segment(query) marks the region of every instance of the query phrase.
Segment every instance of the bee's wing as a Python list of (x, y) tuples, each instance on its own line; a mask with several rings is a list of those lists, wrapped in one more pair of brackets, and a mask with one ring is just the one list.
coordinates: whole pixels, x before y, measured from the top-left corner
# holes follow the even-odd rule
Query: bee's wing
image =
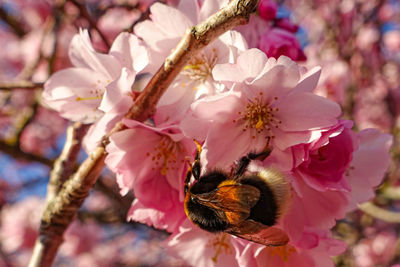
[(230, 184), (221, 186), (211, 192), (195, 195), (194, 196), (201, 204), (217, 210), (221, 211), (225, 214), (226, 218), (230, 224), (237, 224), (247, 219), (250, 214), (250, 209), (256, 204), (259, 199), (260, 194), (259, 190), (255, 187), (249, 185), (237, 184)]
[(278, 228), (274, 227), (270, 227), (257, 222), (252, 220), (246, 220), (237, 226), (233, 226), (226, 231), (226, 232), (239, 237), (250, 241), (268, 246), (279, 246), (286, 245), (289, 241), (287, 234), (282, 230)]

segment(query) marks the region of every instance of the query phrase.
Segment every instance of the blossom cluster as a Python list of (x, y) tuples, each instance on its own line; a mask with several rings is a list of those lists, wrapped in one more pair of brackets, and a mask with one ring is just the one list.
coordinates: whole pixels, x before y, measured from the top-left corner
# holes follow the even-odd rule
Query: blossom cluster
[[(352, 131), (353, 121), (340, 119), (341, 109), (337, 103), (314, 93), (322, 70), (318, 67), (307, 69), (295, 62), (305, 59), (298, 42), (286, 43), (288, 34), (298, 30), (288, 21), (276, 18), (274, 7), (260, 6), (259, 17), (252, 17), (258, 27), (247, 28), (243, 26), (236, 30), (228, 31), (192, 58), (169, 87), (158, 103), (153, 117), (144, 122), (123, 118), (146, 83), (173, 49), (187, 29), (203, 20), (221, 8), (227, 1), (204, 0), (201, 4), (194, 0), (182, 1), (175, 7), (157, 3), (150, 7), (150, 19), (135, 25), (134, 34), (124, 32), (117, 36), (107, 54), (99, 53), (93, 48), (87, 30), (82, 30), (73, 39), (68, 53), (73, 66), (55, 73), (46, 83), (43, 97), (45, 102), (67, 119), (93, 124), (85, 138), (85, 148), (90, 152), (121, 118), (127, 129), (111, 135), (107, 151), (106, 165), (116, 174), (122, 195), (133, 190), (135, 199), (128, 214), (128, 219), (145, 223), (170, 232), (171, 236), (165, 244), (169, 252), (196, 266), (333, 266), (330, 256), (338, 255), (345, 250), (345, 243), (333, 238), (330, 230), (346, 213), (374, 196), (374, 190), (381, 182), (389, 163), (389, 151), (392, 141), (391, 136), (374, 129), (365, 129), (359, 132)], [(202, 144), (201, 162), (204, 172), (217, 168), (229, 170), (236, 160), (250, 152), (261, 152), (267, 147), (272, 149), (271, 155), (261, 162), (257, 162), (255, 168), (275, 168), (283, 172), (291, 188), (291, 204), (276, 226), (286, 232), (291, 241), (284, 247), (267, 247), (225, 234), (210, 234), (193, 225), (186, 217), (183, 207), (185, 176), (188, 168), (187, 157), (192, 161), (197, 150), (193, 138)], [(265, 33), (264, 23), (269, 23), (269, 31)]]

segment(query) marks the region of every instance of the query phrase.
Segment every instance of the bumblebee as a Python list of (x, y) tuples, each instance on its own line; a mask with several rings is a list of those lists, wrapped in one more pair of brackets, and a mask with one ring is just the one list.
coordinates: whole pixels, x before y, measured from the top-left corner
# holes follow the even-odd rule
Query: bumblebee
[[(285, 211), (290, 201), (290, 187), (281, 172), (271, 169), (264, 169), (256, 173), (250, 173), (247, 169), (250, 162), (257, 159), (266, 158), (271, 152), (270, 148), (260, 153), (250, 153), (237, 161), (230, 173), (220, 170), (211, 170), (201, 176), (201, 166), (200, 161), (201, 145), (196, 141), (197, 149), (195, 160), (189, 167), (186, 177), (184, 190), (185, 194), (184, 207), (186, 215), (190, 220), (201, 228), (212, 233), (225, 232), (253, 242), (269, 246), (279, 246), (287, 244), (289, 239), (284, 231), (273, 226)], [(193, 176), (195, 181), (192, 185), (190, 181)]]

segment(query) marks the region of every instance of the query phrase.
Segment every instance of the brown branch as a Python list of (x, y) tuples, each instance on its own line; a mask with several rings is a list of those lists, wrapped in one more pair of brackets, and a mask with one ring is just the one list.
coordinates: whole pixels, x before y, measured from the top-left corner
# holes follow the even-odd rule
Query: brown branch
[(60, 155), (57, 159), (54, 164), (53, 169), (50, 174), (50, 179), (48, 184), (47, 191), (46, 201), (48, 202), (52, 200), (57, 194), (65, 182), (73, 173), (75, 169), (76, 160), (81, 148), (82, 140), (88, 129), (90, 125), (83, 124), (76, 122), (68, 127), (66, 139), (64, 147)]
[(19, 148), (21, 147), (21, 143), (20, 140), (22, 135), (24, 131), (28, 126), (31, 122), (33, 122), (35, 118), (38, 111), (39, 105), (35, 98), (32, 103), (31, 105), (30, 112), (27, 112), (26, 116), (25, 116), (24, 120), (16, 125), (17, 131), (15, 138), (16, 142), (15, 145)]
[(76, 6), (79, 10), (80, 14), (87, 20), (90, 26), (91, 27), (96, 30), (99, 35), (104, 43), (108, 49), (111, 47), (109, 42), (105, 36), (99, 28), (98, 29), (97, 23), (90, 15), (85, 5), (85, 4), (80, 3), (78, 0), (67, 0)]
[[(136, 100), (126, 117), (140, 121), (144, 121), (154, 113), (156, 105), (161, 96), (191, 57), (223, 33), (228, 30), (239, 25), (247, 23), (251, 12), (255, 10), (259, 0), (236, 0), (228, 2), (229, 4), (200, 24), (189, 29), (176, 48), (166, 60), (143, 91)], [(75, 174), (65, 183), (63, 188), (51, 202), (46, 207), (42, 219), (39, 234), (39, 238), (36, 243), (29, 267), (30, 266), (50, 266), (55, 256), (57, 250), (62, 241), (62, 236), (64, 232), (76, 215), (79, 208), (95, 183), (103, 168), (106, 155), (105, 146), (109, 141), (108, 137), (113, 133), (123, 130), (125, 127), (120, 121), (110, 133), (105, 136), (99, 147), (96, 148), (83, 163)]]
[(37, 83), (25, 80), (23, 81), (16, 81), (10, 82), (0, 83), (0, 90), (7, 91), (15, 89), (32, 89), (43, 88), (44, 83)]
[(17, 160), (35, 161), (43, 164), (47, 166), (52, 167), (53, 163), (53, 160), (37, 155), (25, 152), (21, 150), (16, 146), (14, 145), (10, 145), (3, 141), (0, 141), (0, 152), (2, 152), (12, 157)]

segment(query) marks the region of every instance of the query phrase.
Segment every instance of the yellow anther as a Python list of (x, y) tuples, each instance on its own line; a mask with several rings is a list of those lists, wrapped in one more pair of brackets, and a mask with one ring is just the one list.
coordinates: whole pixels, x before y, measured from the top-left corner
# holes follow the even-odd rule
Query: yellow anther
[(263, 121), (261, 115), (258, 115), (258, 121), (255, 126), (255, 128), (259, 130), (260, 129), (262, 129), (263, 125)]

